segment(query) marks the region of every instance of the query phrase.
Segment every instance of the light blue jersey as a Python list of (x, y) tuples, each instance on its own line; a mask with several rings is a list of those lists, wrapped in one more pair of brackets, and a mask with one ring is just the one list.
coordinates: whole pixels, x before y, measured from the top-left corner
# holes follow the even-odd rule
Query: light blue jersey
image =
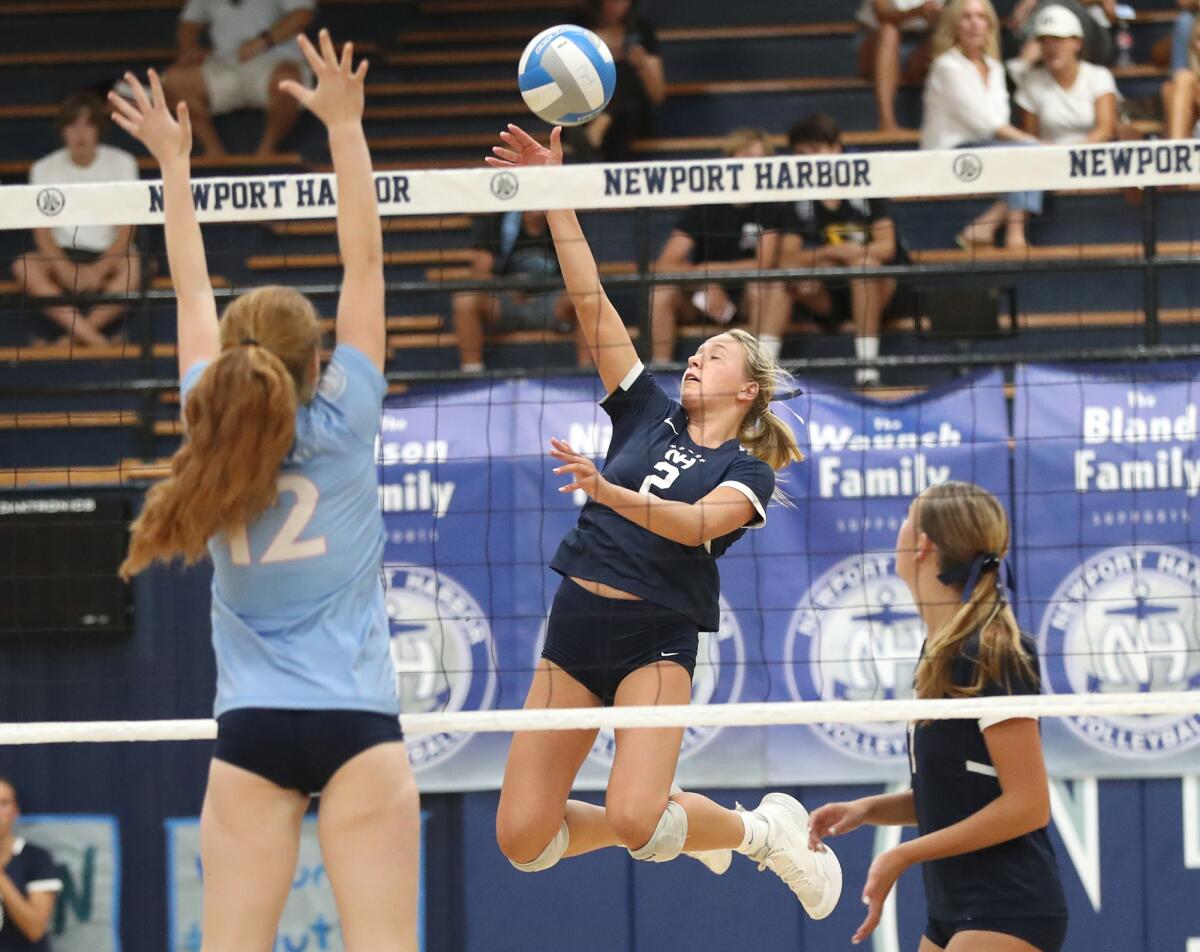
[[(386, 382), (361, 351), (339, 344), (312, 402), (297, 409), (295, 444), (280, 470), (278, 501), (240, 532), (214, 535), (207, 545), (215, 567), (212, 588), (212, 627), (218, 674), (215, 716), (236, 708), (339, 709), (400, 713), (380, 571), (385, 536), (378, 495), (374, 448)], [(191, 367), (180, 385), (184, 400), (207, 364)]]

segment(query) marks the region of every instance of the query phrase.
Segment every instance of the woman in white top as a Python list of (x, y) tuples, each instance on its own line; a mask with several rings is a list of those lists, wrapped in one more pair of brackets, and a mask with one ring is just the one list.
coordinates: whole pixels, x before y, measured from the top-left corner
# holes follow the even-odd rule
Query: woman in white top
[(1117, 94), (1114, 78), (1107, 68), (1082, 61), (1083, 29), (1078, 17), (1063, 6), (1046, 6), (1038, 15), (1034, 27), (1042, 52), (1042, 65), (1026, 73), (1019, 84), (1015, 99), (1018, 106), (1025, 111), (1024, 129), (1042, 142), (1050, 144), (1069, 145), (1110, 141), (1114, 137), (1117, 123)]
[(1193, 137), (1196, 123), (1200, 116), (1200, 18), (1193, 18), (1189, 34), (1186, 56), (1186, 66), (1175, 69), (1171, 80), (1163, 84), (1162, 91), (1167, 137), (1173, 139)]
[[(990, 0), (950, 0), (936, 30), (933, 42), (934, 61), (924, 93), (924, 116), (921, 134), (921, 148), (946, 149), (967, 146), (1033, 143), (1037, 139), (1012, 125), (1004, 71), (998, 57), (999, 20)], [(962, 246), (993, 245), (1000, 225), (1005, 225), (1005, 246), (1011, 249), (1026, 248), (1025, 227), (1028, 214), (1041, 212), (1040, 192), (1011, 193), (998, 200), (960, 232), (956, 240)]]

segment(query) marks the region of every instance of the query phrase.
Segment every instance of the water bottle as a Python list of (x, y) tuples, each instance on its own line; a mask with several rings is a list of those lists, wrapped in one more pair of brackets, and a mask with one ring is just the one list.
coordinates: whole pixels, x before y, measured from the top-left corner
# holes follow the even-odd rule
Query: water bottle
[(1122, 16), (1117, 20), (1115, 41), (1116, 49), (1116, 67), (1129, 67), (1133, 65), (1133, 53), (1134, 39), (1130, 24), (1130, 20)]

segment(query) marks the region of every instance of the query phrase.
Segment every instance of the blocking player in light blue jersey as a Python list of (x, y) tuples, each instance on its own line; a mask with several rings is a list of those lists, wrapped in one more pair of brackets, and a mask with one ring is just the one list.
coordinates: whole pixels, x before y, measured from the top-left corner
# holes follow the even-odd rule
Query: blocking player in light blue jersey
[(203, 950), (255, 952), (270, 949), (293, 880), (302, 819), (314, 793), (321, 793), (318, 830), (348, 952), (388, 949), (415, 952), (419, 800), (398, 723), (398, 703), (379, 568), (384, 541), (372, 448), (386, 385), (382, 373), (385, 351), (382, 235), (363, 120), (365, 61), (354, 71), (350, 43), (338, 57), (326, 30), (320, 33), (320, 53), (302, 36), (299, 43), (318, 80), (315, 91), (287, 81), (280, 85), (326, 124), (338, 191), (337, 235), (345, 272), (336, 318), (337, 347), (323, 377), (320, 373), (320, 328), (312, 304), (288, 287), (262, 287), (234, 299), (219, 322), (190, 188), (191, 129), (185, 105), (171, 118), (157, 74), (150, 72), (151, 98), (130, 73), (133, 103), (111, 96), (116, 123), (145, 144), (162, 168), (168, 256), (178, 304), (178, 352), (187, 436), (173, 459), (170, 478), (152, 489), (133, 528), (126, 578), (156, 560), (196, 560), (207, 550), (213, 560), (212, 625), (218, 672), (218, 736), (200, 823), (204, 874)]

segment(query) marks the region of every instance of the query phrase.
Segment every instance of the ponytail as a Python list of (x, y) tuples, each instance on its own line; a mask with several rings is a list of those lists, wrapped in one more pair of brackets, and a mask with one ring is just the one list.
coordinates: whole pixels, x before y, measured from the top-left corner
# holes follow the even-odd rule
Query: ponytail
[[(1035, 669), (1022, 644), (1021, 633), (1000, 582), (1000, 564), (1010, 545), (1008, 520), (998, 500), (986, 490), (970, 483), (952, 481), (931, 487), (918, 498), (916, 513), (919, 529), (939, 548), (939, 575), (945, 583), (967, 576), (967, 568), (975, 568), (976, 579), (965, 602), (946, 624), (927, 635), (924, 650), (913, 678), (917, 698), (977, 697), (988, 683), (1007, 685), (1014, 675), (1034, 681)], [(954, 684), (953, 669), (965, 642), (977, 632), (979, 639), (974, 682), (968, 687)]]
[(262, 346), (251, 344), (226, 348), (204, 372), (187, 397), (185, 409), (186, 438), (171, 460), (171, 475), (148, 492), (141, 515), (132, 523), (130, 550), (118, 573), (126, 581), (156, 560), (167, 561), (180, 556), (189, 565), (203, 556), (207, 542), (214, 534), (246, 525), (275, 502), (277, 473), (294, 441), (298, 392), (292, 376), (280, 358)]
[(767, 463), (776, 472), (793, 462), (803, 462), (804, 456), (789, 425), (770, 410), (770, 402), (779, 389), (791, 389), (794, 382), (788, 373), (779, 366), (772, 354), (762, 348), (758, 340), (746, 331), (737, 328), (724, 332), (742, 344), (746, 354), (747, 375), (758, 385), (758, 394), (744, 418), (738, 436), (739, 441), (751, 454)]

